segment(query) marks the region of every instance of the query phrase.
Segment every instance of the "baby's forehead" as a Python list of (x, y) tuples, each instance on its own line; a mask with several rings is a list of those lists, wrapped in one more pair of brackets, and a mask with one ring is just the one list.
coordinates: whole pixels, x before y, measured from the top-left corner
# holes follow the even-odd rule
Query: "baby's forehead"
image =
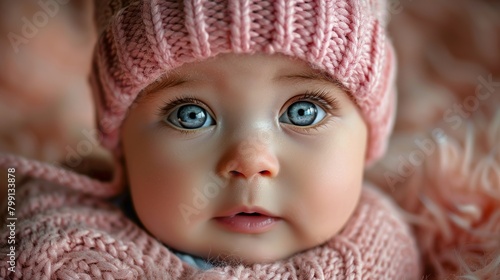
[(146, 87), (145, 92), (150, 92), (170, 87), (174, 87), (182, 84), (197, 83), (208, 83), (229, 77), (240, 77), (244, 79), (255, 79), (259, 78), (268, 80), (269, 82), (287, 84), (307, 83), (317, 83), (328, 84), (345, 91), (345, 87), (335, 78), (323, 71), (318, 70), (304, 61), (279, 54), (268, 55), (266, 54), (223, 54), (213, 58), (197, 62), (185, 64), (167, 72), (148, 86)]

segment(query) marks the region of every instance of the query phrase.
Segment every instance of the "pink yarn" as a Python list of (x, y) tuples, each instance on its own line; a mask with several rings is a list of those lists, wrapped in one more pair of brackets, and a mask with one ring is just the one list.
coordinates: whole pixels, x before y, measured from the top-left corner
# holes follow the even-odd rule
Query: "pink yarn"
[(395, 100), (394, 84), (395, 60), (392, 45), (386, 37), (385, 1), (285, 0), (268, 1), (258, 0), (242, 0), (226, 1), (220, 0), (158, 1), (154, 0), (132, 1), (97, 1), (97, 20), (101, 34), (94, 57), (92, 80), (98, 111), (98, 126), (102, 133), (102, 142), (104, 146), (119, 153), (119, 129), (127, 111), (141, 90), (173, 69), (187, 63), (199, 61), (224, 53), (250, 54), (258, 52), (269, 54), (279, 53), (309, 62), (311, 66), (327, 73), (345, 87), (360, 110), (369, 128), (369, 143), (366, 159), (368, 164), (380, 157), (386, 148), (388, 137), (393, 125)]
[[(18, 189), (17, 195), (17, 211), (16, 246), (17, 260), (15, 273), (8, 271), (7, 254), (10, 246), (5, 243), (10, 232), (3, 232), (0, 237), (0, 279), (210, 279), (393, 279), (420, 279), (419, 258), (414, 238), (390, 201), (368, 184), (364, 188), (360, 204), (342, 232), (324, 244), (298, 254), (288, 259), (266, 264), (246, 266), (236, 264), (216, 267), (206, 271), (200, 271), (183, 262), (163, 245), (123, 215), (121, 211), (112, 205), (96, 198), (42, 181), (32, 181)], [(0, 217), (4, 222), (6, 217)]]
[(123, 185), (121, 172), (121, 165), (117, 163), (115, 167), (115, 173), (113, 181), (109, 182), (102, 182), (91, 178), (87, 176), (78, 174), (72, 171), (45, 163), (15, 155), (0, 153), (0, 167), (7, 169), (12, 168), (16, 168), (16, 173), (35, 178), (43, 179), (57, 184), (64, 185), (74, 190), (80, 191), (84, 193), (93, 195), (97, 197), (110, 197), (118, 195), (123, 189)]

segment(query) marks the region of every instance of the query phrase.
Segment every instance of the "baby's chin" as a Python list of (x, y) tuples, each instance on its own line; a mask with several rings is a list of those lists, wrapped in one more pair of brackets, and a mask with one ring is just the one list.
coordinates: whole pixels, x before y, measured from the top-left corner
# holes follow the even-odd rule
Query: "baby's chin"
[(269, 246), (261, 246), (264, 248), (259, 248), (259, 246), (250, 247), (238, 250), (236, 246), (235, 246), (229, 250), (217, 250), (213, 248), (208, 252), (203, 252), (200, 254), (194, 254), (204, 259), (217, 266), (222, 266), (226, 265), (235, 266), (239, 265), (250, 266), (256, 264), (263, 264), (272, 263), (285, 260), (302, 253), (310, 249), (320, 246), (326, 242), (326, 240), (313, 242), (315, 244), (303, 244), (298, 248), (296, 244), (289, 246), (284, 246), (280, 248)]
[(201, 225), (191, 228), (189, 234), (171, 235), (165, 235), (164, 244), (173, 249), (190, 255), (199, 257), (210, 263), (217, 265), (229, 265), (233, 266), (242, 264), (246, 266), (257, 264), (273, 263), (287, 259), (311, 249), (321, 246), (338, 234), (340, 230), (343, 226), (339, 228), (336, 224), (332, 226), (311, 228), (306, 226), (299, 227), (292, 223), (286, 222), (280, 222), (267, 232), (261, 233), (249, 233), (231, 232), (224, 228)]

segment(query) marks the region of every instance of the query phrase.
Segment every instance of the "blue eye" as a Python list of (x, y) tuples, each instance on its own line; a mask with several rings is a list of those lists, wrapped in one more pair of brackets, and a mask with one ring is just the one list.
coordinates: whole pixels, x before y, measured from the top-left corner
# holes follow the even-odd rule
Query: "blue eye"
[(323, 119), (326, 115), (325, 111), (320, 107), (311, 102), (303, 101), (298, 101), (289, 106), (285, 112), (280, 116), (279, 120), (284, 123), (289, 123), (298, 126), (309, 126), (317, 123)]
[(178, 127), (186, 129), (198, 129), (203, 127), (207, 127), (215, 124), (215, 122), (211, 116), (206, 110), (199, 106), (190, 104), (191, 105), (184, 105), (179, 107), (170, 113), (167, 117), (167, 121)]

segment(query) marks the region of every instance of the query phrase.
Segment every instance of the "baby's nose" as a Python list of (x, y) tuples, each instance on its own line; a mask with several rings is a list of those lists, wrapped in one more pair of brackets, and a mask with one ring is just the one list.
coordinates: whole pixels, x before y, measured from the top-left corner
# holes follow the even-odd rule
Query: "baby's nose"
[(271, 142), (270, 137), (258, 136), (260, 134), (255, 134), (240, 140), (226, 151), (219, 164), (219, 171), (223, 177), (227, 178), (236, 177), (240, 177), (249, 180), (256, 176), (260, 176), (272, 178), (277, 176), (280, 168), (278, 159)]

